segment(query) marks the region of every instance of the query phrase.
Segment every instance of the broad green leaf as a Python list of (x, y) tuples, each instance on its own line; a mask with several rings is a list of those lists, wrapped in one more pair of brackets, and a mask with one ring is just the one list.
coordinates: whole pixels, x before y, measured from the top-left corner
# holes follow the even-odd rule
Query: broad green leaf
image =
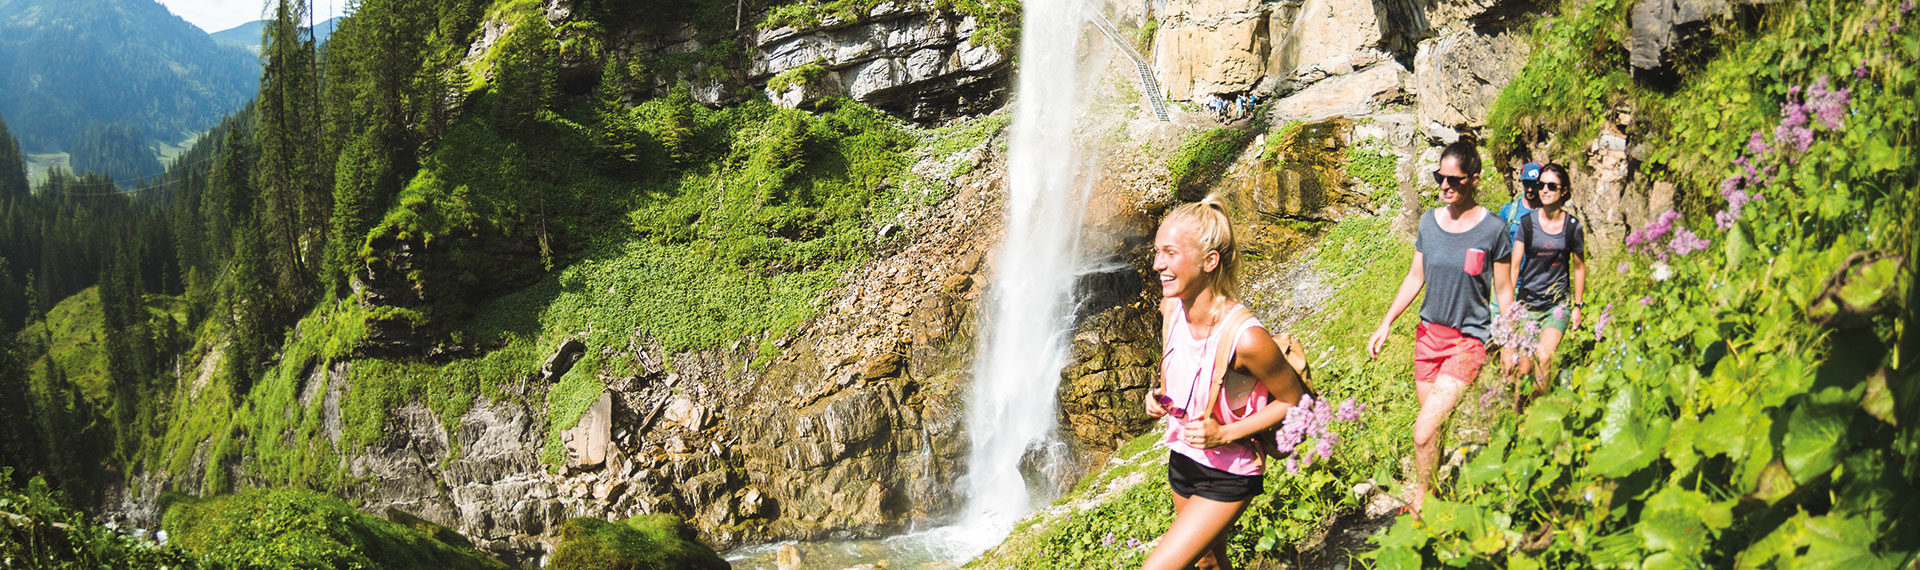
[(1377, 569), (1384, 570), (1421, 570), (1423, 562), (1421, 555), (1410, 547), (1385, 547), (1376, 552)]
[(1847, 281), (1840, 291), (1840, 297), (1854, 307), (1861, 309), (1874, 307), (1892, 295), (1898, 292), (1897, 281), (1900, 275), (1900, 264), (1896, 258), (1883, 258), (1857, 268), (1849, 272)]
[(1884, 171), (1897, 170), (1900, 166), (1902, 159), (1901, 153), (1887, 144), (1884, 137), (1877, 136), (1869, 140), (1864, 151), (1865, 163), (1876, 171)]
[(1698, 437), (1700, 422), (1694, 417), (1683, 417), (1673, 422), (1671, 433), (1665, 444), (1664, 455), (1679, 473), (1689, 473), (1701, 458), (1694, 440)]
[(1398, 519), (1393, 526), (1386, 531), (1375, 535), (1370, 539), (1382, 547), (1381, 552), (1397, 548), (1414, 549), (1424, 547), (1428, 542), (1429, 538), (1428, 534), (1414, 528), (1415, 520), (1409, 516), (1403, 516)]
[(1792, 556), (1805, 541), (1804, 524), (1808, 517), (1804, 512), (1800, 512), (1781, 524), (1770, 533), (1752, 544), (1743, 552), (1739, 553), (1735, 567), (1744, 569), (1772, 567), (1774, 562), (1784, 557)]
[(1795, 566), (1813, 569), (1875, 570), (1894, 567), (1892, 563), (1875, 555), (1870, 548), (1872, 541), (1866, 538), (1876, 536), (1874, 530), (1862, 519), (1855, 517), (1844, 517), (1835, 513), (1825, 516), (1806, 519), (1805, 526), (1808, 547), (1806, 552), (1795, 560)]
[(1706, 545), (1706, 530), (1698, 515), (1682, 510), (1670, 509), (1658, 511), (1645, 515), (1635, 529), (1650, 550), (1669, 550), (1679, 552), (1695, 552)]
[[(1747, 225), (1738, 222), (1730, 232), (1726, 232), (1726, 246), (1721, 246), (1726, 249), (1726, 267), (1740, 267), (1740, 263), (1747, 260), (1747, 252), (1753, 249), (1751, 238), (1747, 238)], [(1730, 292), (1735, 288), (1721, 288)]]
[(1891, 425), (1899, 425), (1894, 410), (1894, 399), (1887, 382), (1888, 369), (1883, 367), (1877, 370), (1868, 377), (1865, 392), (1862, 396), (1860, 403), (1863, 409), (1870, 415)]
[(1839, 446), (1846, 427), (1848, 409), (1839, 406), (1829, 405), (1804, 404), (1795, 408), (1791, 414), (1782, 446), (1782, 457), (1788, 470), (1797, 482), (1804, 484), (1832, 469), (1842, 451)]

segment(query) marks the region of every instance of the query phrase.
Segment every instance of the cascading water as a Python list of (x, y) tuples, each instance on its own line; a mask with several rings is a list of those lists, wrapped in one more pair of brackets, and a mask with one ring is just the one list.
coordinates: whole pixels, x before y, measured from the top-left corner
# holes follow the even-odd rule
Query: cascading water
[[(1080, 0), (1026, 0), (1014, 116), (1010, 134), (1008, 217), (991, 286), (984, 346), (974, 367), (972, 400), (967, 424), (972, 446), (965, 480), (967, 505), (955, 534), (974, 555), (1006, 536), (1013, 523), (1033, 509), (1035, 500), (1053, 500), (1049, 472), (1059, 469), (1063, 446), (1056, 436), (1058, 376), (1067, 359), (1074, 311), (1072, 294), (1080, 263), (1078, 240), (1088, 187), (1076, 173), (1081, 164), (1075, 151), (1074, 120), (1081, 101), (1078, 91), (1078, 46), (1082, 24)], [(1039, 472), (1039, 493), (1028, 482), (1035, 471)]]

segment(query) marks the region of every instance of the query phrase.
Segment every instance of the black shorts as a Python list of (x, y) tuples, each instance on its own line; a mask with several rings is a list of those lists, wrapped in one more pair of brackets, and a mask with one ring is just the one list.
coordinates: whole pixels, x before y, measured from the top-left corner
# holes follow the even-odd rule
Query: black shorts
[(1184, 498), (1197, 495), (1210, 500), (1227, 503), (1246, 501), (1263, 493), (1264, 476), (1259, 474), (1247, 476), (1240, 475), (1203, 465), (1179, 453), (1170, 451), (1169, 466), (1169, 482), (1173, 492)]

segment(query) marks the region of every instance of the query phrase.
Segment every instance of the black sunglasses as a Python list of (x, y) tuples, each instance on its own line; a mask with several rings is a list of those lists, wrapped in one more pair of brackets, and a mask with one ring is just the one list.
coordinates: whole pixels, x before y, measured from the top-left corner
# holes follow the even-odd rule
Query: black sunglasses
[(1541, 189), (1546, 190), (1560, 191), (1565, 186), (1561, 183), (1538, 183)]
[(1542, 184), (1537, 180), (1522, 180), (1520, 182), (1522, 186), (1528, 189), (1536, 189)]
[(1431, 173), (1436, 184), (1446, 186), (1450, 182), (1452, 186), (1461, 186), (1470, 176), (1450, 176), (1441, 174), (1436, 170)]

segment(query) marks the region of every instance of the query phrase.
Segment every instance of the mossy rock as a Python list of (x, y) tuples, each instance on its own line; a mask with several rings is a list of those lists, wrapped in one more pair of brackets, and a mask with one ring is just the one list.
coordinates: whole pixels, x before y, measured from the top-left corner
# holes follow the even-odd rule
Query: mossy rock
[(356, 511), (339, 498), (312, 491), (293, 489), (257, 489), (237, 494), (173, 501), (164, 514), (163, 525), (174, 544), (216, 567), (257, 568), (503, 569), (507, 567), (469, 547), (449, 544), (418, 530)]
[(575, 518), (564, 523), (559, 530), (560, 543), (549, 562), (549, 568), (564, 570), (579, 569), (626, 569), (659, 568), (727, 569), (731, 566), (716, 552), (697, 540), (691, 528), (678, 518), (668, 514), (655, 514), (631, 518), (618, 523), (596, 518)]

